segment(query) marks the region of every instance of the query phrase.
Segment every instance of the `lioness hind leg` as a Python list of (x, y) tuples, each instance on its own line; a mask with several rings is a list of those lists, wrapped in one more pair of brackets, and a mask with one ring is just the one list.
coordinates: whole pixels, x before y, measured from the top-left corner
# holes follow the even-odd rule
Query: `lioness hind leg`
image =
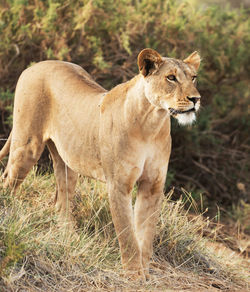
[(71, 214), (72, 208), (71, 206), (74, 195), (75, 188), (78, 176), (75, 172), (66, 165), (60, 156), (53, 141), (49, 140), (47, 144), (49, 150), (53, 161), (53, 165), (56, 182), (56, 189), (55, 206), (56, 210), (60, 212), (60, 220), (64, 222), (71, 222)]
[(45, 144), (41, 140), (39, 137), (29, 137), (25, 143), (20, 139), (18, 140), (13, 139), (11, 143), (9, 157), (7, 166), (3, 176), (5, 180), (4, 184), (4, 188), (12, 188), (12, 191), (15, 193), (18, 187), (23, 181), (28, 173), (40, 157), (44, 149)]

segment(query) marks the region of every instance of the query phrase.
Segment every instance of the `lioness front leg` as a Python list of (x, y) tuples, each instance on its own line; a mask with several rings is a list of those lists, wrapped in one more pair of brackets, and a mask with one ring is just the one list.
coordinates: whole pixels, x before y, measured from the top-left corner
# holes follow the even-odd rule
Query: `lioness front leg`
[(120, 185), (118, 183), (109, 187), (109, 195), (110, 207), (112, 218), (114, 224), (120, 247), (122, 264), (127, 276), (132, 279), (140, 278), (145, 279), (141, 260), (141, 254), (137, 239), (135, 234), (133, 221), (133, 217), (132, 202), (130, 193), (126, 185)]
[(141, 250), (142, 258), (142, 263), (144, 270), (145, 275), (148, 280), (149, 276), (149, 264), (153, 251), (153, 240), (155, 235), (156, 225), (158, 220), (160, 209), (161, 202), (163, 195), (163, 188), (165, 179), (161, 179), (154, 182), (147, 181), (147, 180), (139, 182), (138, 191), (137, 197), (135, 205), (135, 227), (137, 239)]

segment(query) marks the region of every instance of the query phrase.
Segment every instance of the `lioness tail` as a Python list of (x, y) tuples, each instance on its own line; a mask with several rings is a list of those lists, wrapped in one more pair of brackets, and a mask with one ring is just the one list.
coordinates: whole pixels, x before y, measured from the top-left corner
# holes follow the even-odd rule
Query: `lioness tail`
[(6, 156), (9, 154), (10, 147), (11, 141), (12, 132), (11, 132), (5, 144), (1, 150), (0, 153), (0, 161)]

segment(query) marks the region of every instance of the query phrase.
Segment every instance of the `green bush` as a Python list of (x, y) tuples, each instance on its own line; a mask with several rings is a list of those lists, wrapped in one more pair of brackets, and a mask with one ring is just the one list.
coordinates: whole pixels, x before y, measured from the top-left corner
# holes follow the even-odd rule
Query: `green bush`
[[(55, 59), (71, 61), (83, 66), (101, 84), (108, 89), (121, 82), (128, 80), (137, 73), (136, 57), (140, 50), (146, 47), (154, 48), (165, 56), (184, 58), (195, 50), (199, 51), (203, 59), (200, 71), (198, 87), (203, 97), (203, 106), (197, 124), (191, 128), (181, 128), (173, 121), (173, 150), (170, 164), (171, 184), (179, 187), (183, 186), (191, 191), (205, 193), (210, 200), (215, 200), (220, 204), (230, 204), (240, 198), (247, 199), (247, 193), (236, 187), (240, 183), (248, 190), (249, 162), (248, 142), (249, 125), (248, 112), (249, 92), (248, 85), (250, 36), (249, 31), (250, 20), (248, 8), (235, 9), (228, 7), (206, 5), (200, 8), (190, 5), (192, 1), (156, 0), (127, 0), (115, 1), (107, 0), (77, 1), (47, 0), (43, 1), (25, 0), (9, 0), (0, 4), (0, 84), (1, 92), (14, 92), (15, 84), (21, 72), (32, 63), (47, 59)], [(1, 126), (2, 134), (7, 135), (7, 129)], [(1, 112), (10, 113), (1, 107)]]

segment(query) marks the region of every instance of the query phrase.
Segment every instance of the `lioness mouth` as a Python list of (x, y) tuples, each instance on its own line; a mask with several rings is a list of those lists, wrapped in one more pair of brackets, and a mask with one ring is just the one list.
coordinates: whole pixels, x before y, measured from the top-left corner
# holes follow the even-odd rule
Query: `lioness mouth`
[(170, 114), (174, 115), (178, 114), (182, 114), (191, 112), (195, 112), (195, 108), (194, 107), (190, 109), (185, 111), (182, 111), (171, 108), (169, 108)]

